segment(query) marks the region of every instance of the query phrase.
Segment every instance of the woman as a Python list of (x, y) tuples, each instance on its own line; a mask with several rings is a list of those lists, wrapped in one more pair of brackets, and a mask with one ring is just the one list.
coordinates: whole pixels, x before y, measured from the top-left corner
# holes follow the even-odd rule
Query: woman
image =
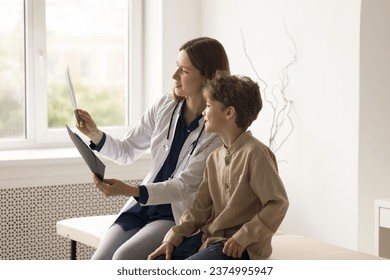
[(97, 187), (106, 195), (127, 195), (131, 197), (122, 209), (116, 221), (106, 233), (92, 259), (144, 259), (160, 245), (166, 232), (179, 220), (184, 210), (192, 205), (196, 192), (201, 181), (207, 156), (222, 143), (220, 139), (216, 134), (209, 134), (204, 131), (204, 121), (202, 113), (205, 107), (205, 101), (202, 94), (202, 89), (207, 80), (212, 78), (218, 70), (229, 71), (229, 62), (224, 48), (216, 39), (201, 37), (187, 42), (180, 48), (177, 60), (177, 68), (173, 75), (175, 82), (173, 94), (162, 96), (143, 116), (139, 122), (126, 136), (123, 140), (114, 139), (99, 130), (90, 115), (85, 111), (79, 109), (79, 115), (82, 121), (78, 128), (83, 133), (91, 139), (91, 147), (106, 156), (122, 164), (132, 163), (142, 154), (151, 149), (151, 167), (150, 171), (140, 186), (129, 184), (113, 179), (107, 179), (102, 182), (94, 175), (94, 181)]

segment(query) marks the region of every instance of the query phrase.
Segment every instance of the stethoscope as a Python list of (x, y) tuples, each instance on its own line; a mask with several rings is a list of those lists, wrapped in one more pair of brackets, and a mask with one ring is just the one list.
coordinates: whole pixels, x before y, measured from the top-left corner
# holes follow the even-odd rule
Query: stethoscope
[[(165, 142), (162, 147), (162, 148), (164, 151), (168, 151), (170, 147), (168, 143), (169, 143), (170, 133), (171, 128), (175, 112), (177, 108), (181, 101), (178, 101), (175, 106), (171, 115), (166, 138)], [(195, 149), (204, 130), (205, 124), (204, 122), (203, 125), (195, 141), (191, 144), (190, 148), (191, 150), (189, 154), (190, 157), (193, 153)]]

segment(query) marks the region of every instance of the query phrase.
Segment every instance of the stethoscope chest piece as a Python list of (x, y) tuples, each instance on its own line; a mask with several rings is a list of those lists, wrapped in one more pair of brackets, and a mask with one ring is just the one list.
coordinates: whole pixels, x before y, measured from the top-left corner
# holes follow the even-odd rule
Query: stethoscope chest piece
[(169, 151), (169, 143), (168, 145), (169, 141), (170, 131), (172, 125), (173, 117), (174, 119), (174, 114), (178, 106), (181, 101), (178, 101), (175, 106), (173, 110), (171, 115), (169, 124), (168, 128), (167, 135), (165, 142), (162, 146), (162, 150), (165, 151)]
[[(169, 141), (170, 131), (172, 124), (174, 116), (174, 114), (178, 106), (181, 101), (180, 101), (176, 103), (176, 104), (171, 115), (171, 116), (168, 128), (167, 135), (165, 142), (162, 146), (163, 151), (169, 151)], [(196, 147), (201, 136), (203, 132), (205, 127), (205, 123), (203, 123), (203, 125), (197, 138), (191, 145), (190, 150), (191, 148), (190, 156), (192, 155)]]

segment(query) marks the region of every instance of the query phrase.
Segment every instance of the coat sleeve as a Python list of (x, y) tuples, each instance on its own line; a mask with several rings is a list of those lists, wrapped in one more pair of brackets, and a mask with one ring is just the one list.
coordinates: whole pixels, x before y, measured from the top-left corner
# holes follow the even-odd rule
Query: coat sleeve
[(215, 149), (221, 145), (221, 140), (219, 136), (215, 134), (209, 134), (207, 141), (202, 141), (198, 153), (190, 159), (189, 163), (185, 169), (180, 171), (173, 179), (162, 182), (146, 184), (149, 196), (149, 198), (146, 204), (147, 205), (163, 204), (168, 203), (184, 201), (196, 193), (202, 180), (207, 158)]
[(155, 128), (155, 122), (157, 113), (157, 109), (163, 99), (160, 99), (145, 112), (141, 118), (133, 128), (127, 133), (123, 139), (116, 139), (107, 134), (106, 141), (103, 146), (99, 153), (109, 158), (119, 164), (129, 164), (135, 161), (144, 153), (150, 148), (152, 135)]

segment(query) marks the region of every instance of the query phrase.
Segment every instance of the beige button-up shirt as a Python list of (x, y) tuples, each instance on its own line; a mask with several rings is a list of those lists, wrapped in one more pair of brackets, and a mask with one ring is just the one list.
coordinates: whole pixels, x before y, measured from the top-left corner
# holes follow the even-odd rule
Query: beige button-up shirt
[(201, 229), (203, 233), (203, 242), (202, 249), (217, 242), (224, 242), (232, 236), (241, 246), (247, 249), (251, 259), (268, 259), (272, 252), (271, 241), (272, 237), (281, 223), (286, 213), (288, 206), (288, 198), (282, 182), (278, 174), (277, 163), (274, 155), (267, 147), (248, 132), (244, 132), (228, 150), (223, 146), (215, 150), (208, 158), (203, 179), (192, 208), (186, 210), (181, 217), (180, 224), (172, 228), (166, 235), (164, 241), (168, 241), (177, 246), (187, 237)]

